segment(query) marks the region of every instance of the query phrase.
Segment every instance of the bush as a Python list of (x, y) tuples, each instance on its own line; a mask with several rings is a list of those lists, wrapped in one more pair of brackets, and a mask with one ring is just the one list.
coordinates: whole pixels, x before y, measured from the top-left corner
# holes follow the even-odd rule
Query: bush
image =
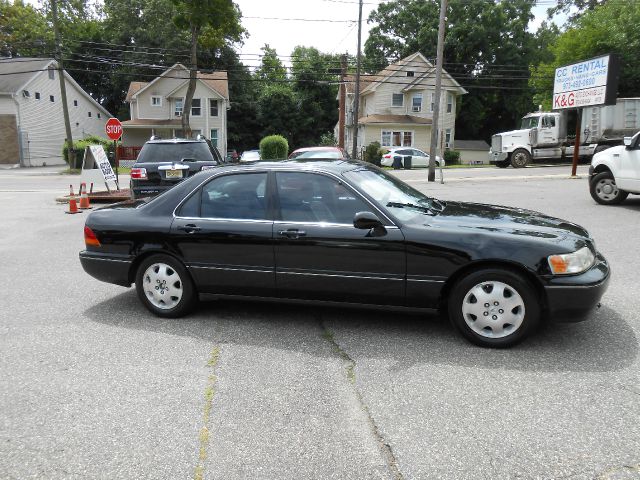
[(272, 135), (263, 138), (260, 142), (259, 145), (261, 159), (266, 160), (281, 160), (287, 158), (289, 149), (288, 142), (282, 135)]
[(375, 165), (380, 166), (381, 155), (380, 154), (380, 142), (374, 141), (368, 145), (365, 149), (364, 154), (364, 160)]
[(460, 151), (446, 150), (445, 149), (443, 157), (446, 165), (456, 165), (460, 163)]
[(333, 132), (327, 132), (321, 135), (319, 145), (322, 146), (330, 146), (332, 147), (337, 145), (337, 142), (334, 136)]
[[(82, 167), (82, 161), (85, 149), (88, 145), (102, 145), (110, 160), (113, 167), (113, 155), (109, 154), (113, 152), (113, 141), (97, 136), (92, 135), (73, 142), (73, 147), (76, 153), (75, 160), (75, 165), (68, 165), (72, 168), (78, 169)], [(65, 141), (63, 145), (62, 154), (63, 158), (67, 164), (69, 164), (68, 149), (68, 143)]]

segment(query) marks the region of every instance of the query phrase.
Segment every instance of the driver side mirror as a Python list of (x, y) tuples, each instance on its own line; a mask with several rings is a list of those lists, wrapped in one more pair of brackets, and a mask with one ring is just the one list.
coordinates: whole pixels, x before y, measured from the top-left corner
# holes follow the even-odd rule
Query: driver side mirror
[(353, 224), (355, 228), (360, 229), (369, 230), (368, 236), (381, 236), (386, 234), (386, 230), (381, 220), (374, 213), (367, 211), (357, 212), (354, 217)]

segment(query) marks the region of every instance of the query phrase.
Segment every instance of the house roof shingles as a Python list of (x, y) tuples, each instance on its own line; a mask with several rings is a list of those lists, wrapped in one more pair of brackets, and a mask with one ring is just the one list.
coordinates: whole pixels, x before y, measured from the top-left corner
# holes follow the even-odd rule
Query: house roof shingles
[(39, 58), (17, 57), (17, 58), (0, 59), (0, 93), (9, 94), (14, 94), (35, 76), (40, 71), (45, 69), (54, 59), (48, 58)]
[(409, 115), (389, 115), (375, 114), (362, 117), (359, 118), (359, 124), (407, 124), (428, 125), (432, 124), (432, 118), (426, 118)]
[[(197, 74), (197, 78), (202, 81), (208, 86), (225, 98), (229, 97), (227, 71), (217, 71), (210, 73), (206, 73), (198, 71)], [(134, 81), (130, 83), (125, 101), (130, 102), (135, 94), (148, 85), (150, 82), (142, 82)], [(189, 80), (186, 78), (185, 82)]]

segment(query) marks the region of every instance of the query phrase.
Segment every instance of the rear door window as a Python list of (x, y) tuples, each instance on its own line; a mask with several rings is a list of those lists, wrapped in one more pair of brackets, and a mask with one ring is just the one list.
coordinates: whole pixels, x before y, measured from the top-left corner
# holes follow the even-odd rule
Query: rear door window
[(215, 218), (249, 220), (262, 220), (267, 219), (267, 208), (266, 193), (267, 173), (246, 173), (229, 175), (215, 178), (202, 187), (200, 209), (200, 216), (204, 218)]

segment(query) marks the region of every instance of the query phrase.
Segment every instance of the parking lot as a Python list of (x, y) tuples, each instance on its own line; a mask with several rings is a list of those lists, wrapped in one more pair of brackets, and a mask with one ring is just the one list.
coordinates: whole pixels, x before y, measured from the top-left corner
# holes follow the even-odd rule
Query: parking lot
[(640, 238), (640, 197), (632, 197), (616, 208), (598, 205), (589, 197), (585, 165), (579, 168), (580, 179), (569, 179), (570, 166), (518, 169), (445, 169), (445, 183), (428, 183), (426, 170), (400, 171), (396, 174), (416, 188), (442, 199), (502, 204), (538, 210), (586, 226), (613, 267), (613, 276), (600, 308), (579, 324), (548, 324), (523, 344), (508, 350), (481, 349), (464, 341), (443, 318), (418, 314), (228, 301), (206, 301), (187, 319), (158, 319), (145, 310), (133, 290), (99, 282), (82, 272), (77, 253), (84, 248), (82, 229), (86, 213), (68, 216), (54, 198), (67, 192), (70, 179), (52, 169), (0, 170), (0, 244), (2, 300), (0, 310), (0, 478), (218, 479), (437, 479), (640, 479), (640, 366), (637, 353), (640, 330), (640, 256), (635, 248)]

